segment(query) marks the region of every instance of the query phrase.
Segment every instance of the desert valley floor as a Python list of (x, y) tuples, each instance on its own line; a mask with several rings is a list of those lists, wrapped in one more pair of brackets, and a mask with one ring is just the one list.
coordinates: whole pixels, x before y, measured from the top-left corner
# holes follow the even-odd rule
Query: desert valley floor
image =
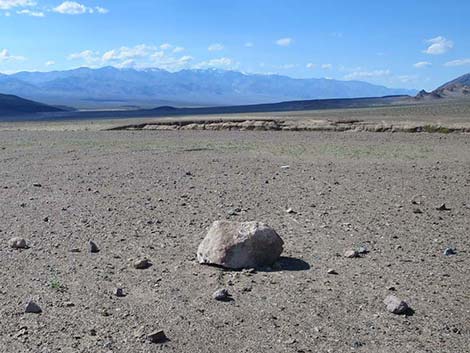
[[(431, 352), (470, 353), (470, 139), (468, 134), (209, 131), (63, 131), (3, 129), (0, 133), (0, 318), (0, 352), (66, 353), (70, 352), (373, 352)], [(237, 272), (197, 264), (195, 250), (213, 221), (223, 219), (264, 221), (276, 229), (285, 242), (284, 259), (269, 271)], [(415, 312), (412, 316), (396, 316), (387, 311), (382, 301), (391, 292), (406, 301)], [(162, 328), (169, 340), (163, 344), (153, 344), (141, 339), (143, 335)], [(8, 240), (13, 237), (26, 237), (31, 248), (24, 250), (9, 249)], [(225, 286), (235, 299), (230, 302), (213, 301), (212, 292)], [(32, 297), (44, 310), (40, 315), (24, 313), (24, 304)], [(344, 258), (344, 251), (363, 246), (370, 252), (359, 258)], [(154, 265), (146, 270), (133, 269), (132, 262), (146, 256)], [(95, 241), (102, 251), (92, 255), (87, 248), (89, 239)], [(113, 293), (116, 287), (124, 288), (126, 296), (118, 299)], [(456, 249), (456, 256), (443, 256), (448, 247)], [(449, 210), (437, 210), (444, 202)], [(337, 275), (327, 273), (333, 268)]]

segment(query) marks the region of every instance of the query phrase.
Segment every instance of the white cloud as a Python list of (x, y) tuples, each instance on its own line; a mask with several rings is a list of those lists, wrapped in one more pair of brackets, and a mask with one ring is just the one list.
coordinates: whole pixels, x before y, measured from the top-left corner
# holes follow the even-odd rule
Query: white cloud
[(322, 69), (327, 70), (332, 69), (333, 67), (333, 65), (331, 64), (322, 64), (321, 67)]
[(95, 9), (97, 13), (102, 14), (106, 14), (110, 11), (108, 9), (98, 6), (96, 6)]
[(69, 60), (81, 60), (85, 61), (86, 64), (95, 64), (99, 62), (100, 60), (99, 52), (95, 52), (90, 50), (87, 50), (77, 53), (70, 54), (68, 57)]
[(313, 63), (309, 63), (305, 66), (307, 67), (305, 68), (312, 69), (316, 68), (317, 65)]
[(449, 40), (442, 36), (438, 36), (438, 37), (433, 38), (426, 41), (429, 45), (430, 44), (428, 48), (424, 51), (424, 53), (432, 55), (440, 55), (445, 53), (452, 49), (454, 46), (453, 41)]
[(14, 61), (21, 61), (26, 60), (26, 58), (22, 56), (15, 56), (11, 55), (7, 49), (4, 49), (0, 50), (0, 64), (1, 62)]
[(173, 47), (172, 45), (168, 43), (163, 43), (165, 44), (160, 45), (160, 49), (164, 50), (168, 50), (172, 48)]
[(103, 53), (90, 50), (86, 50), (78, 53), (72, 54), (68, 56), (68, 60), (81, 60), (86, 64), (95, 67), (110, 65), (119, 68), (130, 68), (141, 69), (154, 67), (169, 70), (178, 70), (187, 67), (193, 59), (191, 56), (187, 55), (180, 57), (173, 56), (173, 51), (167, 52), (156, 46), (143, 44), (132, 47), (123, 47), (112, 49)]
[(298, 65), (292, 64), (282, 64), (284, 65), (274, 66), (274, 68), (284, 70), (288, 70), (296, 67)]
[(165, 56), (156, 58), (153, 62), (152, 65), (157, 67), (163, 69), (171, 71), (179, 70), (185, 68), (193, 61), (193, 57), (189, 56), (190, 55), (186, 55), (181, 57), (177, 58)]
[(338, 38), (342, 38), (344, 34), (341, 32), (333, 32), (329, 34), (332, 36), (330, 37)]
[(93, 10), (79, 3), (72, 1), (66, 1), (61, 4), (53, 9), (53, 11), (58, 13), (65, 14), (74, 15), (83, 14), (89, 12), (93, 12)]
[(53, 9), (53, 11), (61, 14), (74, 15), (79, 15), (88, 13), (90, 14), (97, 13), (101, 14), (105, 14), (109, 12), (109, 10), (98, 6), (94, 8), (86, 6), (80, 3), (73, 1), (66, 1), (61, 4)]
[(254, 47), (254, 44), (251, 42), (246, 42), (244, 45), (245, 47), (250, 48)]
[(277, 45), (286, 47), (292, 44), (293, 40), (294, 39), (290, 38), (286, 37), (288, 38), (282, 38), (277, 40), (276, 43)]
[(418, 62), (413, 65), (416, 68), (423, 68), (433, 65), (429, 62), (425, 61), (420, 61), (422, 62)]
[(217, 51), (221, 51), (225, 48), (224, 47), (222, 44), (218, 43), (213, 43), (215, 44), (211, 44), (208, 48), (208, 50), (212, 52)]
[(233, 69), (237, 67), (238, 67), (238, 63), (233, 60), (233, 59), (227, 57), (223, 57), (221, 58), (213, 59), (206, 61), (201, 62), (195, 65), (194, 64), (194, 68), (202, 69), (207, 68), (212, 68)]
[(178, 53), (183, 51), (186, 49), (183, 47), (176, 47), (173, 49), (173, 53)]
[(24, 9), (16, 12), (18, 13), (16, 14), (25, 15), (26, 15), (34, 17), (45, 17), (45, 14), (43, 12), (39, 11), (33, 11), (28, 9)]
[(445, 63), (444, 66), (448, 67), (452, 67), (461, 66), (470, 65), (470, 58), (466, 58), (468, 59), (459, 59), (451, 61)]
[(47, 61), (45, 64), (45, 66), (52, 66), (56, 64), (56, 62), (51, 60), (52, 61)]
[(363, 79), (367, 79), (381, 77), (390, 76), (391, 72), (387, 69), (388, 70), (383, 70), (363, 71), (355, 71), (349, 74), (344, 76), (344, 79), (349, 80)]
[(418, 78), (418, 76), (414, 75), (401, 75), (396, 78), (402, 83), (408, 83), (416, 81)]
[(0, 9), (3, 10), (7, 10), (12, 9), (16, 7), (20, 7), (35, 6), (37, 2), (30, 0), (0, 0)]
[(142, 44), (132, 47), (125, 47), (125, 46), (105, 52), (102, 57), (103, 62), (113, 61), (126, 60), (138, 58), (142, 58), (147, 57), (153, 54), (157, 51), (157, 47)]

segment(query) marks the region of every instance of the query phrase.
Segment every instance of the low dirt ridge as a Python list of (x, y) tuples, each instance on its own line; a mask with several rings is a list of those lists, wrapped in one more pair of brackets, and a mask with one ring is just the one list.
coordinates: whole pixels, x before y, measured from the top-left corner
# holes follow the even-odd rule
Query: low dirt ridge
[(355, 119), (347, 120), (294, 120), (260, 119), (238, 120), (220, 120), (196, 120), (174, 121), (156, 122), (128, 125), (115, 127), (106, 130), (212, 130), (259, 131), (334, 131), (341, 132), (345, 131), (364, 132), (403, 132), (416, 133), (420, 132), (437, 133), (470, 133), (470, 123), (448, 124), (433, 124), (421, 122), (384, 122), (356, 120)]

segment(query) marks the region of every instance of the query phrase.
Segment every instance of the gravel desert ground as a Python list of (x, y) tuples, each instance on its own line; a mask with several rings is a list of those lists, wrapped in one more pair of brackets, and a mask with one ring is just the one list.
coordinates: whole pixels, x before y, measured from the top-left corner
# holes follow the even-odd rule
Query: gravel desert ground
[[(66, 353), (70, 352), (364, 352), (420, 352), (470, 353), (470, 137), (464, 134), (446, 134), (213, 131), (84, 131), (53, 131), (41, 125), (6, 125), (0, 133), (0, 318), (0, 352)], [(196, 250), (213, 220), (263, 221), (273, 227), (285, 241), (283, 259), (271, 268), (258, 271), (229, 271), (196, 263)], [(390, 314), (383, 301), (391, 293), (406, 301), (415, 312), (407, 316)], [(141, 337), (161, 328), (169, 340), (162, 344), (150, 343)], [(8, 239), (19, 236), (28, 240), (29, 249), (15, 250), (8, 247)], [(220, 303), (212, 298), (213, 291), (226, 287), (234, 300)], [(41, 314), (25, 313), (25, 305), (31, 298), (43, 309)], [(345, 251), (365, 247), (369, 252), (357, 258), (344, 258)], [(135, 269), (131, 264), (146, 257), (153, 265), (147, 269)], [(100, 249), (99, 253), (88, 252), (88, 240), (93, 240)], [(123, 288), (125, 297), (115, 296), (115, 288)], [(447, 248), (455, 249), (456, 255), (443, 255)]]

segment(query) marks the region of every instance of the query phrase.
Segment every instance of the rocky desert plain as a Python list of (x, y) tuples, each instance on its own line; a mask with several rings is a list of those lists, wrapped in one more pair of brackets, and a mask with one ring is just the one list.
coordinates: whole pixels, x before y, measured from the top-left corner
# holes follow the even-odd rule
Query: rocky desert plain
[[(272, 352), (469, 353), (470, 349), (470, 169), (470, 104), (450, 103), (418, 106), (221, 117), (246, 125), (209, 128), (216, 116), (197, 118), (16, 123), (0, 123), (0, 352), (62, 353), (81, 352)], [(199, 264), (197, 250), (214, 221), (259, 222), (270, 226), (284, 241), (281, 258), (269, 266), (236, 270)], [(183, 121), (204, 120), (204, 129), (195, 121), (191, 128), (181, 128)], [(263, 128), (269, 120), (276, 126), (294, 126), (298, 128)], [(360, 126), (396, 126), (390, 129), (356, 128)], [(322, 123), (330, 129), (300, 128)], [(166, 122), (166, 127), (156, 127), (155, 122)], [(352, 129), (335, 127), (354, 124)]]

